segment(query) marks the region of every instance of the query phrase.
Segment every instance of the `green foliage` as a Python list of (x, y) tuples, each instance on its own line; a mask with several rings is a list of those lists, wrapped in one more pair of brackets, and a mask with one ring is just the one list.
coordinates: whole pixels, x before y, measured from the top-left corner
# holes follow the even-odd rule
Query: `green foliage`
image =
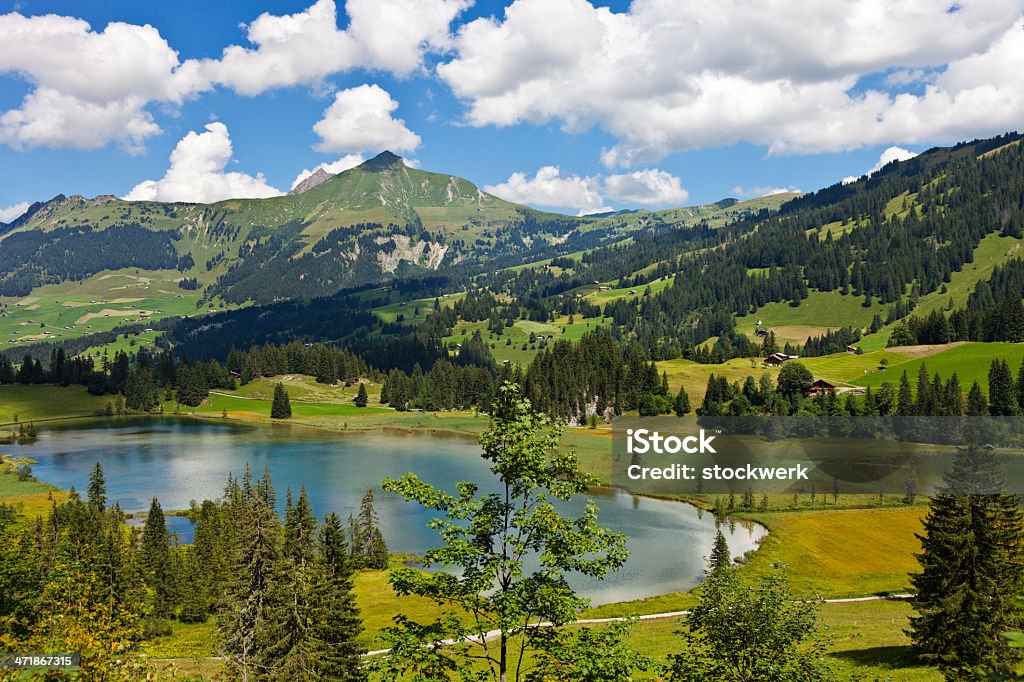
[(368, 402), (368, 398), (366, 388), (364, 383), (360, 382), (358, 391), (354, 402), (356, 406), (362, 408), (367, 406)]
[(691, 411), (691, 405), (689, 397), (684, 387), (681, 385), (674, 401), (673, 409), (676, 415), (682, 417)]
[[(413, 474), (385, 481), (384, 488), (441, 513), (430, 525), (438, 530), (444, 543), (425, 552), (424, 565), (457, 570), (426, 573), (405, 567), (394, 570), (389, 580), (398, 594), (427, 596), (446, 609), (446, 618), (425, 627), (405, 620), (387, 632), (392, 641), (416, 641), (427, 646), (438, 634), (462, 636), (498, 631), (495, 643), (484, 647), (475, 644), (472, 656), (483, 657), (494, 680), (524, 680), (524, 652), (542, 647), (546, 638), (530, 625), (548, 621), (556, 628), (572, 621), (587, 601), (576, 595), (565, 579), (570, 572), (598, 578), (620, 567), (627, 557), (624, 537), (597, 524), (597, 506), (590, 500), (582, 517), (574, 519), (558, 514), (553, 502), (585, 493), (593, 478), (579, 472), (576, 455), (557, 453), (561, 430), (520, 395), (518, 385), (502, 385), (492, 409), (492, 426), (479, 437), (484, 456), (503, 490), (496, 494), (480, 494), (475, 484), (460, 481), (455, 495), (434, 488)], [(420, 659), (417, 669), (405, 671), (419, 679), (435, 668), (453, 671), (471, 655), (465, 646)], [(536, 570), (527, 570), (525, 560), (532, 555), (540, 562)], [(396, 653), (386, 665), (403, 666)], [(511, 652), (514, 643), (523, 654)]]
[(791, 593), (783, 566), (774, 564), (770, 573), (753, 584), (743, 582), (734, 568), (719, 566), (709, 572), (700, 589), (700, 604), (691, 610), (685, 621), (685, 628), (679, 632), (684, 647), (681, 652), (670, 657), (669, 679), (675, 682), (695, 682), (709, 680), (725, 682), (752, 682), (763, 680), (778, 682), (825, 682), (835, 678), (824, 662), (826, 642), (820, 637), (816, 614), (820, 600), (799, 600)]
[(278, 382), (275, 387), (271, 409), (271, 419), (286, 419), (291, 418), (292, 412), (288, 394), (284, 388), (282, 383)]
[(584, 627), (575, 631), (556, 628), (541, 628), (534, 634), (535, 644), (540, 651), (535, 666), (526, 676), (527, 682), (626, 682), (633, 679), (634, 672), (652, 670), (656, 665), (651, 658), (638, 652), (626, 642), (635, 625), (635, 619), (613, 623), (605, 627)]
[(352, 559), (358, 567), (381, 570), (387, 568), (388, 562), (388, 549), (379, 526), (380, 522), (374, 503), (374, 494), (372, 489), (368, 489), (362, 497), (357, 518), (349, 516), (349, 523), (351, 542), (350, 551)]
[(944, 476), (945, 488), (932, 499), (921, 539), (922, 551), (918, 556), (922, 571), (911, 577), (916, 593), (914, 605), (920, 615), (912, 618), (910, 633), (921, 658), (938, 665), (950, 680), (977, 679), (981, 668), (1009, 673), (1017, 656), (1001, 633), (1020, 627), (1023, 615), (1015, 598), (1024, 583), (1024, 569), (1019, 551), (1023, 522), (1017, 496), (998, 494), (1003, 475), (991, 452), (969, 441), (969, 445), (958, 450)]
[(811, 372), (806, 366), (794, 361), (788, 361), (783, 364), (779, 372), (778, 379), (778, 389), (780, 394), (788, 397), (796, 395), (802, 395), (809, 390), (813, 379)]

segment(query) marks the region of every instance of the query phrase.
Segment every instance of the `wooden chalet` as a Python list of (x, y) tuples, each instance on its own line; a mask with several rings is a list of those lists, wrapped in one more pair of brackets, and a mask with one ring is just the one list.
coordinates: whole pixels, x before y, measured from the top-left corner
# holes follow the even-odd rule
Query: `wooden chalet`
[(819, 378), (813, 381), (807, 392), (807, 396), (814, 396), (828, 394), (834, 394), (836, 390), (836, 386), (828, 381)]

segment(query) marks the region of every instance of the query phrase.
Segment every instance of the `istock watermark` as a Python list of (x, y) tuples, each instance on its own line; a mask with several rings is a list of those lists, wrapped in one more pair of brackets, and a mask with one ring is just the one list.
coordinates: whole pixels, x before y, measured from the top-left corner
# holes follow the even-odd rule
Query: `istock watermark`
[(788, 493), (853, 494), (931, 494), (946, 487), (946, 474), (957, 453), (970, 449), (997, 460), (1002, 475), (979, 483), (969, 493), (1011, 492), (1024, 495), (1024, 417), (799, 417), (745, 416), (741, 417), (686, 417), (620, 418), (613, 423), (612, 484), (636, 492), (654, 494)]

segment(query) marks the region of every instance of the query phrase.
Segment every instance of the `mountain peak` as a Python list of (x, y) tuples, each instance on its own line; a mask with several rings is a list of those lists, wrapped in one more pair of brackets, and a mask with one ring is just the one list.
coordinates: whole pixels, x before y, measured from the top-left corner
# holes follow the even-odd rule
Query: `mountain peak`
[(404, 163), (403, 158), (387, 150), (360, 164), (359, 168), (368, 171), (380, 171), (404, 167)]
[(333, 177), (322, 168), (318, 168), (314, 172), (307, 176), (292, 189), (288, 193), (289, 196), (300, 194), (320, 184)]

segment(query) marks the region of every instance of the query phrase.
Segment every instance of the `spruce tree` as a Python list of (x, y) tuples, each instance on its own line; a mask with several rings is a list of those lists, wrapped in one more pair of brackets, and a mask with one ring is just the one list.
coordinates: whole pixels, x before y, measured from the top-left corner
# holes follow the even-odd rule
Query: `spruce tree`
[(997, 493), (1002, 483), (1002, 475), (991, 451), (972, 443), (958, 450), (944, 476), (945, 486), (933, 499), (920, 536), (922, 551), (918, 556), (922, 571), (910, 577), (916, 593), (913, 603), (919, 615), (911, 619), (910, 634), (921, 658), (938, 665), (950, 680), (977, 679), (979, 667), (1004, 672), (1010, 670), (1015, 656), (1001, 633), (1020, 627), (1022, 619), (1017, 597), (1024, 583), (1024, 567), (1021, 558), (1022, 517), (1017, 496)]
[(273, 678), (282, 680), (314, 679), (315, 655), (310, 649), (309, 631), (313, 622), (314, 588), (318, 578), (316, 571), (316, 556), (315, 519), (311, 511), (304, 486), (297, 501), (293, 505), (290, 489), (286, 494), (285, 516), (281, 560), (277, 567), (277, 577), (266, 626), (268, 647), (264, 657), (274, 665)]
[(153, 602), (152, 615), (154, 619), (169, 619), (174, 613), (174, 590), (169, 537), (163, 512), (158, 499), (153, 497), (143, 528), (141, 543), (141, 565), (143, 569), (145, 581), (152, 591)]
[(1011, 416), (1019, 412), (1011, 372), (1005, 360), (995, 359), (991, 363), (988, 376), (989, 380), (989, 413), (994, 416)]
[(276, 419), (286, 419), (291, 418), (292, 414), (288, 393), (284, 388), (282, 383), (278, 382), (275, 387), (271, 411), (271, 418)]
[(708, 560), (708, 567), (709, 573), (715, 573), (719, 571), (729, 569), (732, 564), (731, 554), (724, 534), (718, 528), (715, 538), (712, 550)]
[(683, 416), (691, 411), (691, 406), (689, 397), (683, 386), (681, 386), (675, 398), (674, 405), (674, 410), (677, 416)]
[(978, 382), (974, 380), (968, 394), (967, 407), (966, 415), (971, 416), (982, 416), (988, 414), (988, 405), (986, 399)]
[(243, 679), (256, 676), (272, 664), (267, 657), (270, 640), (271, 613), (280, 557), (281, 534), (277, 514), (262, 495), (255, 494), (251, 482), (251, 472), (247, 470), (241, 489), (241, 507), (238, 511), (237, 536), (231, 571), (233, 578), (219, 612), (219, 627), (223, 650), (229, 662), (242, 675)]
[(106, 508), (106, 492), (105, 481), (102, 466), (97, 460), (89, 476), (89, 483), (87, 493), (90, 506), (101, 512)]
[(905, 370), (901, 376), (897, 394), (896, 409), (896, 414), (900, 416), (910, 416), (914, 414), (913, 398), (909, 381)]
[(379, 519), (374, 504), (374, 494), (372, 489), (368, 489), (362, 498), (358, 515), (350, 524), (353, 540), (353, 554), (356, 558), (360, 566), (364, 568), (381, 569), (387, 568), (388, 554), (387, 547), (379, 527)]
[(309, 633), (310, 643), (309, 649), (314, 656), (319, 679), (331, 679), (346, 682), (364, 679), (360, 656), (363, 650), (357, 640), (363, 628), (358, 607), (352, 592), (352, 580), (354, 569), (345, 540), (340, 518), (335, 514), (331, 514), (324, 520), (319, 535), (319, 576), (315, 586), (313, 617)]
[(368, 397), (365, 385), (364, 383), (360, 382), (357, 394), (355, 400), (355, 405), (358, 407), (366, 407), (368, 403)]

